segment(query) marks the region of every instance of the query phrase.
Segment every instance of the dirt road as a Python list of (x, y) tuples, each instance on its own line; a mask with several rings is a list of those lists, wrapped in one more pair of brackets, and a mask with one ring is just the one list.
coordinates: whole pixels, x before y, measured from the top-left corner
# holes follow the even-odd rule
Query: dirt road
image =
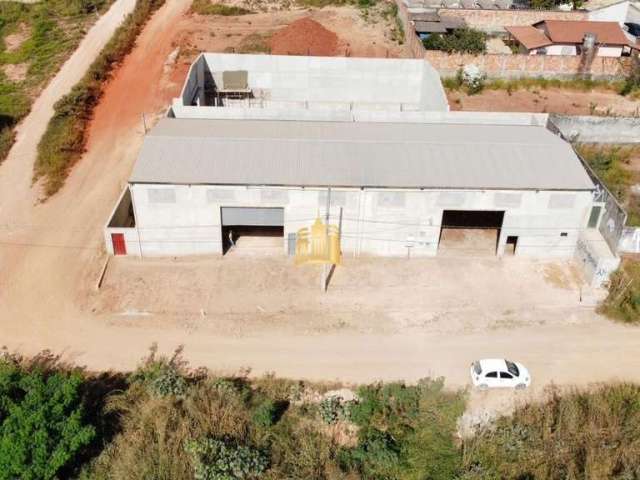
[(0, 191), (2, 195), (0, 205), (0, 223), (24, 223), (29, 212), (31, 204), (37, 199), (38, 189), (31, 189), (31, 181), (38, 143), (45, 131), (48, 123), (53, 115), (54, 104), (72, 88), (82, 77), (98, 54), (106, 44), (116, 29), (135, 6), (135, 0), (116, 0), (109, 10), (89, 30), (75, 51), (35, 101), (30, 113), (16, 128), (16, 141), (7, 158), (0, 169)]
[[(31, 354), (47, 347), (93, 369), (133, 369), (152, 342), (157, 341), (161, 351), (170, 351), (182, 343), (192, 364), (233, 371), (245, 365), (257, 372), (274, 371), (281, 375), (312, 378), (337, 378), (360, 381), (397, 378), (415, 379), (427, 375), (445, 375), (450, 385), (464, 384), (470, 359), (487, 355), (511, 355), (528, 364), (539, 383), (551, 381), (583, 383), (617, 377), (640, 381), (637, 354), (640, 343), (640, 330), (615, 325), (587, 310), (579, 310), (580, 322), (551, 322), (526, 326), (512, 325), (456, 334), (434, 331), (344, 331), (284, 332), (266, 319), (262, 328), (240, 335), (233, 329), (233, 319), (219, 311), (220, 318), (231, 325), (226, 329), (194, 329), (192, 323), (158, 314), (151, 319), (143, 315), (107, 315), (89, 300), (104, 258), (101, 230), (135, 160), (143, 135), (140, 114), (159, 114), (179, 89), (162, 65), (174, 49), (172, 33), (188, 8), (190, 0), (168, 0), (147, 25), (135, 48), (111, 81), (93, 122), (88, 153), (76, 166), (62, 191), (44, 204), (33, 205), (37, 190), (30, 188), (32, 154), (35, 147), (34, 137), (23, 137), (16, 153), (0, 169), (0, 344)], [(565, 310), (557, 310), (554, 318), (571, 315)], [(474, 322), (476, 313), (467, 313), (467, 322)], [(133, 281), (145, 288), (144, 277)], [(488, 294), (504, 295), (500, 288)], [(575, 306), (560, 306), (577, 313)], [(373, 283), (367, 288), (374, 293), (377, 286)], [(296, 296), (294, 287), (287, 294)]]

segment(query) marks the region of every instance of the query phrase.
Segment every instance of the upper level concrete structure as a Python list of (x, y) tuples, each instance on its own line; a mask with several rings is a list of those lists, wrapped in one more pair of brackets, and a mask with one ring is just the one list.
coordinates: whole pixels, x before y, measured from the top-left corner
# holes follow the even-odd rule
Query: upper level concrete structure
[[(355, 113), (380, 112), (448, 112), (449, 106), (438, 74), (427, 61), (410, 59), (390, 59), (253, 55), (204, 53), (192, 64), (180, 96), (173, 101), (170, 115), (179, 118), (260, 118), (279, 119), (294, 115), (297, 119), (340, 120)], [(237, 83), (230, 88), (227, 84), (232, 80)]]

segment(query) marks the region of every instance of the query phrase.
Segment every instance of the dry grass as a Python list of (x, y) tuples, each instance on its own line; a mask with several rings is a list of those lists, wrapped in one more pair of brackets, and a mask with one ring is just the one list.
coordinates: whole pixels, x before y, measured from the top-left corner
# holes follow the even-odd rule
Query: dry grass
[(563, 393), (556, 389), (551, 389), (545, 402), (526, 405), (517, 409), (513, 416), (500, 419), (464, 444), (464, 461), (466, 474), (461, 477), (465, 480), (496, 479), (581, 479), (590, 480), (638, 478), (640, 471), (640, 438), (637, 433), (640, 428), (640, 386), (631, 384), (604, 385), (593, 391), (583, 391), (575, 390)]

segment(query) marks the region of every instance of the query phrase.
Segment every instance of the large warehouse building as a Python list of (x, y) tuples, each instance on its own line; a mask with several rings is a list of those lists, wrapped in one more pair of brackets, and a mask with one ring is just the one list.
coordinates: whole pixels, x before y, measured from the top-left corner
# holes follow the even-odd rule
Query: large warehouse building
[[(344, 102), (334, 111), (326, 105), (328, 93), (297, 92), (300, 108), (253, 104), (237, 91), (252, 92), (252, 71), (230, 70), (225, 81), (231, 89), (195, 81), (199, 58), (171, 112), (148, 133), (133, 172), (104, 233), (108, 252), (144, 256), (225, 253), (233, 241), (243, 236), (277, 238), (282, 256), (294, 252), (296, 232), (329, 211), (331, 223), (341, 224), (341, 246), (344, 254), (430, 256), (447, 253), (508, 254), (548, 258), (569, 258), (578, 255), (594, 272), (617, 261), (602, 233), (606, 207), (598, 198), (599, 188), (571, 146), (530, 116), (515, 122), (497, 121), (494, 117), (451, 113), (440, 103), (441, 85), (429, 81), (440, 110), (419, 109), (401, 111), (389, 95), (374, 105), (360, 95), (358, 113), (351, 107), (349, 117), (343, 120)], [(384, 60), (385, 73), (396, 62), (405, 69), (416, 69), (415, 60)], [(208, 98), (218, 98), (200, 107), (198, 97), (206, 89)], [(310, 108), (304, 97), (314, 97), (323, 105)], [(327, 59), (355, 69), (345, 59)], [(231, 68), (242, 68), (243, 64), (234, 56)], [(367, 83), (368, 74), (361, 74), (361, 83)], [(214, 79), (219, 73), (209, 72)]]

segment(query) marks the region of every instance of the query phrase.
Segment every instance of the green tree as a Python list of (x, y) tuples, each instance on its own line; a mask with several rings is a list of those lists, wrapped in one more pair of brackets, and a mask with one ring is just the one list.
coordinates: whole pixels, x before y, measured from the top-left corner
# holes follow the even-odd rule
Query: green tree
[(84, 422), (84, 410), (80, 391), (83, 381), (81, 374), (77, 372), (69, 373), (56, 372), (48, 374), (38, 369), (27, 371), (14, 363), (0, 360), (0, 480), (18, 479), (27, 480), (53, 479), (62, 468), (71, 464), (75, 456), (95, 438), (95, 429)]
[(449, 53), (462, 53), (481, 54), (486, 52), (486, 41), (487, 37), (486, 33), (478, 30), (467, 28), (455, 29), (451, 34), (432, 34), (422, 41), (424, 46), (427, 50), (440, 50)]

